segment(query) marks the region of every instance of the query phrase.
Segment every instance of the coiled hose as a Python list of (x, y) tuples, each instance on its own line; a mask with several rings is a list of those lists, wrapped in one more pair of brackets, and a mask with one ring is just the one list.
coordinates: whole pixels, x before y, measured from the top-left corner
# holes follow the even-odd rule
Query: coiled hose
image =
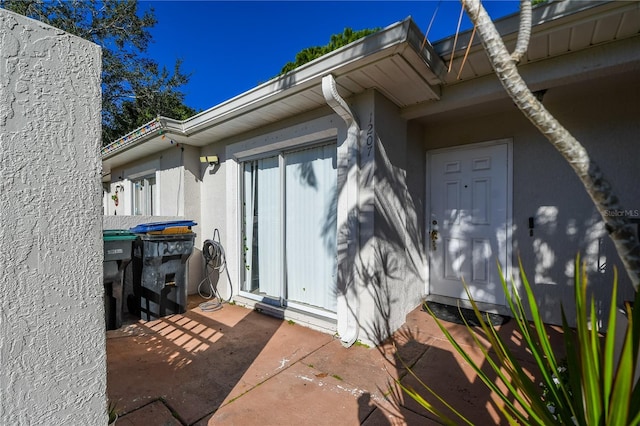
[[(218, 299), (201, 303), (199, 306), (201, 310), (210, 312), (218, 310), (222, 308), (223, 300), (220, 295), (217, 289), (217, 285), (213, 283), (212, 276), (217, 273), (217, 279), (225, 271), (229, 284), (229, 297), (224, 302), (229, 302), (233, 294), (233, 289), (230, 276), (226, 266), (226, 257), (224, 249), (220, 241), (219, 229), (215, 229), (212, 239), (205, 240), (203, 244), (202, 252), (204, 263), (204, 279), (198, 284), (198, 294), (205, 299)], [(202, 289), (205, 282), (208, 286), (207, 292), (203, 293)]]

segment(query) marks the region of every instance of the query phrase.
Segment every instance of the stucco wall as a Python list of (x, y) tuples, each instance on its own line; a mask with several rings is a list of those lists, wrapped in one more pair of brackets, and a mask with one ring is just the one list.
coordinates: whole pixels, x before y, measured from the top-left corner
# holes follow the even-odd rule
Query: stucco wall
[[(494, 105), (497, 109), (481, 108), (447, 120), (431, 121), (425, 124), (425, 148), (430, 149), (505, 138), (513, 138), (514, 166), (513, 222), (514, 266), (519, 254), (535, 291), (539, 306), (546, 320), (553, 323), (560, 323), (560, 303), (564, 304), (569, 320), (573, 318), (573, 263), (575, 255), (580, 252), (589, 270), (590, 288), (599, 297), (598, 307), (604, 315), (608, 305), (614, 265), (619, 269), (621, 288), (620, 300), (632, 298), (633, 293), (628, 279), (593, 204), (570, 166), (539, 132), (532, 126), (509, 101), (502, 106)], [(640, 124), (637, 118), (640, 114), (640, 80), (635, 72), (551, 89), (545, 95), (544, 104), (575, 137), (583, 143), (593, 158), (601, 166), (626, 210), (640, 210), (640, 195), (637, 138), (640, 133)], [(528, 234), (528, 217), (533, 217), (535, 224), (532, 237)]]
[[(192, 220), (199, 224), (192, 229), (196, 234), (194, 250), (188, 262), (188, 294), (196, 294), (198, 284), (202, 279), (202, 261), (201, 250), (203, 238), (200, 232), (201, 226), (200, 186), (202, 182), (201, 171), (202, 166), (199, 160), (199, 149), (188, 145), (176, 145), (166, 141), (167, 149), (155, 155), (115, 168), (111, 171), (112, 180), (106, 197), (107, 211), (104, 221), (105, 229), (127, 229), (142, 223), (179, 220)], [(156, 178), (158, 196), (154, 208), (155, 216), (132, 215), (133, 192), (132, 178), (151, 171)], [(119, 192), (119, 204), (116, 208), (110, 196), (115, 193), (117, 185), (125, 189)], [(128, 280), (131, 273), (127, 273)]]
[[(159, 196), (154, 204), (154, 216), (185, 216), (185, 191), (187, 184), (193, 186), (193, 173), (185, 172), (185, 162), (193, 163), (193, 158), (197, 158), (197, 149), (186, 146), (175, 146), (166, 141), (167, 149), (159, 153), (140, 160), (122, 165), (111, 170), (111, 181), (107, 198), (107, 215), (133, 215), (133, 199), (132, 194), (133, 186), (131, 182), (143, 175), (155, 176)], [(118, 193), (119, 201), (116, 208), (111, 197), (115, 192), (118, 185), (125, 190)]]
[[(422, 213), (418, 217), (415, 205), (424, 197), (423, 186), (413, 181), (411, 191), (408, 182), (408, 175), (414, 173), (409, 168), (409, 159), (421, 155), (423, 148), (415, 142), (415, 136), (409, 144), (407, 132), (407, 122), (401, 118), (397, 107), (377, 91), (371, 90), (357, 97), (354, 103), (363, 133), (363, 146), (361, 150), (362, 175), (371, 177), (360, 189), (361, 206), (361, 251), (366, 268), (361, 280), (359, 323), (361, 327), (361, 340), (370, 344), (377, 344), (405, 323), (407, 313), (419, 304), (424, 292), (424, 257), (421, 231), (423, 220)], [(368, 166), (366, 160), (370, 143), (374, 160)], [(373, 213), (371, 217), (362, 216), (369, 211)]]
[(101, 197), (99, 149), (100, 139), (100, 86), (101, 52), (98, 46), (39, 23), (0, 9), (0, 181), (3, 202), (0, 206), (0, 269), (3, 273), (0, 300), (0, 424), (76, 424), (91, 425), (106, 424), (106, 353), (102, 274)]
[[(219, 241), (225, 249), (230, 246), (231, 230), (226, 225), (226, 172), (227, 168), (224, 145), (216, 144), (202, 148), (200, 155), (218, 155), (220, 164), (213, 166), (202, 164), (200, 170), (200, 178), (202, 182), (199, 194), (201, 202), (201, 239), (204, 244), (205, 240), (214, 238), (214, 232), (218, 230)], [(229, 282), (226, 272), (218, 276), (217, 289), (223, 299), (228, 299), (233, 291), (237, 294), (238, 288), (238, 281)], [(238, 260), (234, 253), (226, 253), (227, 260), (230, 264)], [(206, 286), (202, 291), (207, 292)]]
[[(418, 305), (424, 292), (423, 214), (424, 180), (424, 151), (421, 126), (413, 126), (409, 138), (407, 124), (394, 104), (372, 89), (348, 101), (358, 118), (363, 133), (363, 144), (360, 154), (360, 186), (357, 191), (359, 210), (359, 241), (347, 241), (346, 233), (342, 228), (338, 233), (338, 292), (345, 292), (345, 277), (339, 274), (345, 269), (354, 269), (359, 286), (348, 298), (350, 312), (354, 312), (360, 330), (359, 339), (367, 344), (377, 343), (403, 324), (407, 313)], [(345, 144), (347, 129), (342, 120), (325, 109), (319, 119), (317, 113), (300, 116), (283, 123), (226, 141), (217, 142), (203, 148), (200, 155), (219, 155), (221, 163), (218, 167), (206, 167), (202, 172), (202, 226), (203, 238), (210, 238), (216, 228), (220, 230), (222, 243), (225, 247), (235, 294), (237, 294), (241, 275), (238, 269), (239, 238), (238, 200), (241, 195), (237, 177), (239, 172), (235, 156), (253, 156), (280, 149), (290, 149), (298, 144), (322, 140), (332, 130), (337, 133), (338, 167), (338, 225), (346, 227), (354, 206), (347, 201), (349, 189), (345, 181), (349, 168), (348, 160), (350, 153)], [(295, 321), (324, 330), (334, 330), (334, 326), (314, 321), (313, 317), (295, 317)], [(371, 121), (374, 144), (369, 152), (366, 146), (366, 136)], [(348, 256), (347, 246), (360, 245), (358, 260)], [(218, 283), (221, 293), (226, 296), (228, 282), (223, 275)], [(284, 317), (293, 316), (294, 312), (284, 312)]]

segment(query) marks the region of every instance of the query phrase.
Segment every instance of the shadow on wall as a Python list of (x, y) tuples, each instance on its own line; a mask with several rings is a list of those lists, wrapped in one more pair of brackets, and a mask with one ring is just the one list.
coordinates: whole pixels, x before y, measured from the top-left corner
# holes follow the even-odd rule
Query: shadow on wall
[(525, 235), (520, 235), (514, 239), (514, 244), (518, 244), (517, 252), (521, 257), (527, 276), (533, 287), (538, 305), (542, 310), (543, 318), (547, 323), (561, 324), (560, 307), (563, 306), (571, 326), (575, 325), (574, 287), (575, 277), (574, 268), (576, 255), (580, 253), (581, 261), (585, 264), (589, 282), (588, 297), (594, 296), (599, 324), (606, 325), (614, 275), (614, 264), (617, 268), (620, 284), (618, 304), (625, 300), (633, 300), (634, 292), (612, 242), (607, 233), (602, 220), (594, 207), (590, 213), (579, 216), (553, 205), (539, 206), (533, 219), (534, 228)]
[[(348, 212), (346, 222), (337, 224), (337, 200), (341, 197), (346, 197), (347, 171), (339, 174), (337, 190), (332, 201), (332, 213), (327, 215), (323, 230), (328, 245), (331, 241), (331, 229), (338, 229), (338, 243), (346, 241), (352, 242), (354, 229), (368, 230), (367, 234), (360, 232), (360, 251), (350, 250), (346, 247), (338, 248), (338, 274), (336, 295), (345, 296), (349, 311), (357, 321), (363, 337), (375, 342), (383, 342), (404, 320), (396, 318), (398, 310), (410, 309), (415, 306), (403, 306), (404, 301), (398, 298), (419, 299), (423, 294), (407, 294), (407, 289), (412, 290), (417, 287), (408, 284), (417, 282), (423, 285), (426, 279), (423, 275), (425, 261), (422, 220), (407, 184), (406, 171), (391, 164), (379, 139), (376, 140), (376, 161), (367, 163), (360, 171), (360, 185), (369, 188), (375, 186), (371, 193), (359, 196), (375, 211), (359, 211), (356, 207)], [(358, 318), (360, 307), (375, 310), (375, 315), (367, 315), (374, 320), (363, 322)], [(367, 200), (367, 195), (374, 198)]]

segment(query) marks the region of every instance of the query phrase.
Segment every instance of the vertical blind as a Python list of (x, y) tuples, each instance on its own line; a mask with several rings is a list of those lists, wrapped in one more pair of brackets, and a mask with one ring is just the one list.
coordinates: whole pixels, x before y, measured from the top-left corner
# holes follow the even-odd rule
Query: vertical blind
[[(279, 167), (279, 157), (272, 157), (244, 163), (243, 180), (243, 216), (245, 263), (245, 276), (243, 290), (276, 299), (283, 299), (335, 311), (336, 260), (335, 211), (337, 186), (336, 145), (328, 145), (284, 154), (284, 171)], [(281, 214), (284, 208), (284, 224)], [(286, 247), (281, 247), (283, 239)]]

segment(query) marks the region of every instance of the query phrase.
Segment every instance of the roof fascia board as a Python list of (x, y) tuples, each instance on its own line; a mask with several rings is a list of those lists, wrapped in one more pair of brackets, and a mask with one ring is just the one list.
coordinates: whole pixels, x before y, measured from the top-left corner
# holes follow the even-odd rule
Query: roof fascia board
[[(620, 6), (620, 3), (626, 3), (608, 0), (576, 1), (567, 0), (563, 1), (551, 1), (533, 8), (532, 13), (532, 25), (534, 32), (537, 26), (558, 20), (591, 9), (597, 8), (604, 5), (609, 5), (613, 8)], [(515, 38), (519, 30), (520, 20), (520, 13), (516, 12), (503, 18), (494, 21), (497, 31), (506, 39)], [(434, 51), (444, 59), (447, 60), (451, 55), (455, 38), (454, 34), (434, 43)], [(455, 52), (460, 52), (465, 51), (471, 38), (472, 28), (459, 34), (457, 39)], [(577, 16), (574, 20), (565, 20), (563, 24), (568, 26), (576, 24)], [(479, 37), (476, 37), (471, 46), (480, 46), (481, 42)], [(601, 13), (599, 9), (593, 12), (595, 13)]]
[(388, 56), (402, 52), (410, 42), (428, 66), (433, 62), (436, 73), (444, 73), (445, 66), (431, 46), (427, 45), (422, 49), (418, 48), (421, 42), (421, 32), (410, 17), (404, 20), (391, 25), (380, 31), (327, 54), (284, 75), (275, 78), (253, 89), (186, 120), (183, 128), (186, 135), (193, 134), (206, 127), (227, 121), (239, 115), (297, 93), (319, 84), (323, 76), (331, 73), (337, 78), (342, 75)]
[(103, 159), (107, 159), (149, 140), (156, 136), (155, 132), (134, 138), (127, 137), (139, 132), (151, 123), (159, 122), (163, 133), (174, 135), (183, 141), (187, 137), (207, 128), (233, 119), (243, 114), (268, 105), (287, 97), (309, 89), (319, 84), (323, 76), (331, 73), (338, 77), (389, 56), (404, 52), (409, 44), (426, 66), (434, 72), (429, 82), (437, 81), (446, 71), (445, 65), (428, 42), (422, 47), (423, 35), (413, 20), (409, 17), (384, 28), (376, 33), (358, 40), (312, 61), (286, 74), (273, 79), (248, 91), (185, 120), (176, 120), (166, 117), (161, 117), (136, 129), (103, 149)]
[(162, 129), (167, 132), (170, 132), (177, 135), (185, 135), (186, 133), (184, 129), (185, 125), (184, 126), (185, 121), (173, 119), (168, 117), (158, 117), (162, 125)]
[[(588, 49), (566, 54), (545, 60), (522, 65), (519, 69), (522, 76), (532, 90), (548, 89), (579, 80), (587, 80), (606, 73), (618, 70), (622, 72), (633, 69), (640, 69), (640, 50), (637, 49), (639, 35), (619, 41), (595, 46)], [(408, 107), (401, 112), (401, 116), (407, 120), (424, 117), (494, 100), (505, 99), (509, 96), (493, 73), (475, 79), (442, 88), (443, 93), (440, 101)], [(598, 57), (598, 61), (593, 60)]]
[(410, 20), (410, 27), (407, 36), (408, 44), (412, 46), (414, 51), (418, 54), (426, 66), (432, 71), (434, 75), (432, 79), (428, 79), (430, 84), (440, 84), (444, 79), (444, 77), (447, 72), (447, 67), (445, 63), (438, 53), (437, 53), (432, 45), (426, 38), (417, 25), (413, 20)]
[(131, 147), (142, 143), (155, 135), (157, 130), (162, 130), (161, 118), (160, 116), (142, 125), (116, 140), (101, 148), (101, 153), (102, 159), (110, 158)]

